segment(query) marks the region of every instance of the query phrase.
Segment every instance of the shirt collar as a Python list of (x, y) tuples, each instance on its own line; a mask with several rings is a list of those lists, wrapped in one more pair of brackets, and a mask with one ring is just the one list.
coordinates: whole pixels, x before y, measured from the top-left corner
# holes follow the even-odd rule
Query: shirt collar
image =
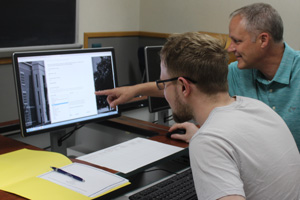
[(295, 55), (295, 51), (284, 42), (285, 49), (283, 55), (281, 62), (277, 71), (274, 77), (271, 81), (266, 81), (268, 80), (264, 79), (262, 74), (257, 70), (255, 70), (256, 72), (256, 79), (260, 82), (265, 84), (269, 84), (273, 82), (277, 82), (279, 83), (288, 85), (290, 83), (290, 79), (292, 68), (293, 62)]

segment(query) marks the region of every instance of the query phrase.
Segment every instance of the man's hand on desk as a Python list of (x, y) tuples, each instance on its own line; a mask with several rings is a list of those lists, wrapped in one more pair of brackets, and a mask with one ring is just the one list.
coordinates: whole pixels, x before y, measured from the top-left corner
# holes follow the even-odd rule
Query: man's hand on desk
[(176, 139), (184, 141), (188, 143), (193, 136), (198, 130), (199, 129), (195, 124), (188, 122), (184, 122), (186, 123), (178, 123), (173, 125), (169, 130), (169, 132), (171, 132), (177, 129), (185, 129), (186, 133), (184, 134), (172, 134), (171, 137), (172, 139)]

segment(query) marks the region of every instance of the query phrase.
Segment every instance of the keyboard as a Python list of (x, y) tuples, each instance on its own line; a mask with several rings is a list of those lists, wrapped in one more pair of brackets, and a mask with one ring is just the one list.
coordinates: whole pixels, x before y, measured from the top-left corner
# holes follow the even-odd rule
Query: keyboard
[(177, 174), (145, 189), (134, 194), (130, 196), (129, 197), (130, 200), (152, 200), (156, 199), (167, 200), (197, 200), (197, 197), (194, 185), (191, 168), (188, 169)]

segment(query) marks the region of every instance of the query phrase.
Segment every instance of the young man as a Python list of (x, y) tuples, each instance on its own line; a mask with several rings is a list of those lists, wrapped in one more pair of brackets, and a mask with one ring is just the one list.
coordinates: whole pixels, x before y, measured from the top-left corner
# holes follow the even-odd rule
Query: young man
[[(231, 21), (229, 27), (229, 35), (233, 41), (227, 50), (236, 54), (237, 61), (229, 65), (228, 82), (229, 80), (229, 93), (231, 96), (236, 95), (251, 97), (262, 101), (268, 105), (282, 117), (289, 127), (300, 150), (300, 91), (299, 87), (300, 83), (300, 54), (283, 42), (283, 26), (281, 18), (277, 11), (270, 5), (262, 3), (258, 3), (243, 7), (235, 11), (231, 15)], [(109, 95), (108, 101), (112, 107), (126, 102), (138, 95), (154, 96), (163, 97), (163, 93), (157, 89), (154, 82), (150, 82), (129, 87), (122, 87), (110, 90), (96, 92), (97, 95)], [(172, 135), (173, 138), (189, 141), (190, 136), (186, 135)]]
[(285, 123), (279, 115), (262, 102), (248, 97), (235, 96), (231, 97), (228, 92), (227, 75), (228, 69), (227, 65), (228, 59), (227, 53), (218, 40), (199, 33), (186, 33), (171, 36), (164, 46), (161, 52), (161, 73), (160, 78), (157, 82), (157, 88), (163, 92), (172, 109), (174, 118), (178, 122), (183, 122), (193, 119), (200, 125), (200, 129), (188, 123), (188, 131), (196, 132), (191, 139), (189, 148), (191, 165), (197, 194), (199, 200), (204, 199), (238, 200), (277, 199), (283, 200), (300, 199), (300, 158), (297, 147), (291, 133)]

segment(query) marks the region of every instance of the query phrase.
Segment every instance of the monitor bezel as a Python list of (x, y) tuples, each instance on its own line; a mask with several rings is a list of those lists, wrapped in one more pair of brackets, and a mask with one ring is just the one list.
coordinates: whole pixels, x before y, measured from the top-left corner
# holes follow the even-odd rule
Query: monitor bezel
[(24, 103), (23, 102), (21, 85), (20, 78), (20, 74), (18, 62), (18, 58), (23, 57), (38, 56), (42, 56), (60, 54), (79, 54), (86, 53), (111, 51), (112, 55), (113, 69), (115, 80), (115, 87), (118, 87), (117, 75), (116, 68), (115, 51), (113, 47), (104, 47), (102, 48), (96, 48), (78, 49), (56, 50), (37, 51), (17, 52), (13, 53), (12, 56), (14, 77), (14, 81), (16, 90), (17, 103), (20, 128), (20, 134), (24, 137), (35, 135), (43, 133), (59, 131), (67, 128), (79, 126), (87, 124), (87, 123), (104, 121), (105, 120), (118, 117), (121, 115), (120, 110), (117, 105), (116, 109), (116, 113), (108, 116), (104, 116), (100, 118), (86, 119), (79, 122), (73, 122), (73, 123), (56, 126), (44, 129), (40, 129), (33, 131), (27, 132), (27, 128), (25, 122), (25, 113), (23, 107)]

